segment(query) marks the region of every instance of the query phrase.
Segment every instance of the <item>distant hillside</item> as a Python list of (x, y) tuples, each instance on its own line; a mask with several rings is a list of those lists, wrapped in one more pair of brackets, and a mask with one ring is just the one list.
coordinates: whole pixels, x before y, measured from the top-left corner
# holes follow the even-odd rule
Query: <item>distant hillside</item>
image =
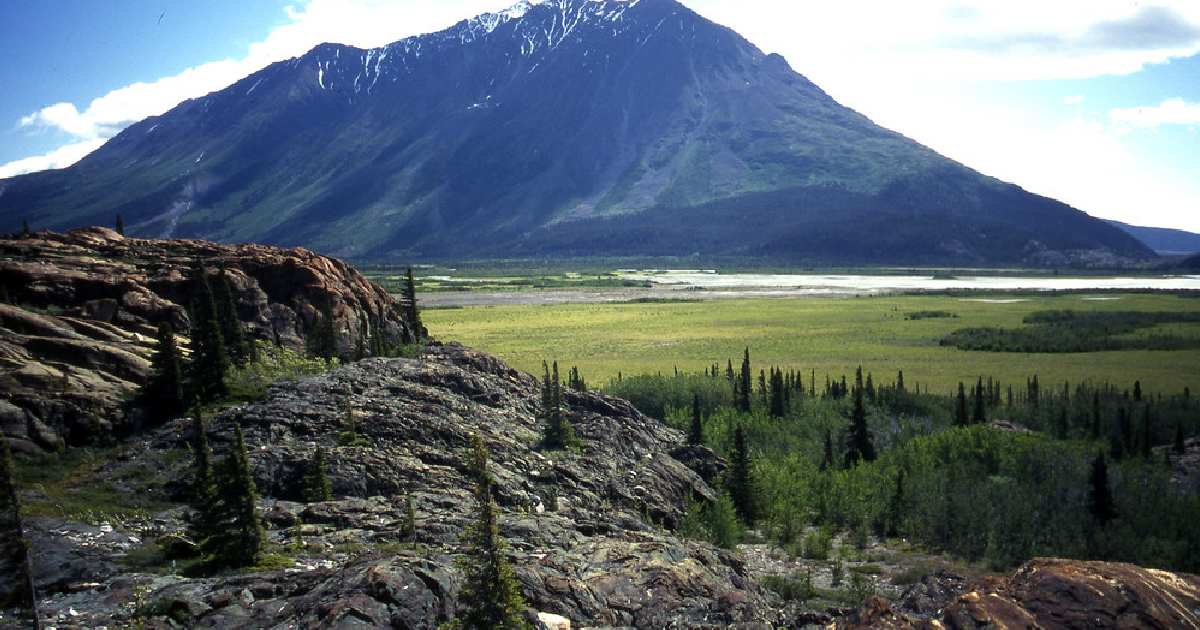
[(1110, 220), (1109, 223), (1125, 231), (1159, 254), (1187, 254), (1200, 252), (1200, 234), (1175, 229), (1135, 226), (1120, 222)]
[(24, 218), (36, 229), (111, 223), (120, 212), (133, 235), (303, 245), (332, 255), (382, 259), (606, 255), (669, 256), (763, 256), (809, 262), (927, 264), (1118, 265), (1152, 259), (1153, 251), (1120, 230), (1065, 204), (982, 175), (842, 106), (776, 55), (765, 54), (732, 30), (708, 21), (674, 0), (541, 0), (463, 21), (442, 32), (410, 38), (373, 51), (327, 43), (298, 58), (272, 65), (234, 85), (133, 125), (73, 167), (0, 180), (0, 229), (16, 229)]

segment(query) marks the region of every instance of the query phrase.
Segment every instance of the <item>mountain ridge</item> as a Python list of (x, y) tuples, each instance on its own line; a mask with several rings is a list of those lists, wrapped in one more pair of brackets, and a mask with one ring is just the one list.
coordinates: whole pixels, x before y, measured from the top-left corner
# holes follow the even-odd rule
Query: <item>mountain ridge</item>
[[(368, 50), (328, 43), (130, 127), (72, 168), (0, 181), (0, 208), (14, 225), (22, 214), (40, 226), (59, 227), (107, 222), (120, 212), (134, 234), (197, 237), (309, 246), (334, 255), (362, 258), (439, 258), (473, 256), (615, 254), (611, 248), (579, 245), (581, 233), (608, 232), (638, 255), (686, 255), (697, 251), (694, 213), (723, 224), (767, 223), (766, 231), (701, 234), (705, 253), (717, 255), (775, 255), (798, 260), (1066, 264), (1127, 264), (1154, 256), (1135, 239), (1072, 208), (978, 173), (841, 105), (775, 54), (766, 54), (733, 31), (701, 17), (673, 0), (546, 0), (460, 21), (449, 28)], [(900, 247), (845, 227), (863, 221), (899, 225)]]
[(1157, 253), (1165, 255), (1191, 254), (1200, 253), (1200, 234), (1179, 229), (1143, 226), (1138, 226), (1114, 220), (1108, 220), (1108, 223), (1112, 224), (1133, 236)]

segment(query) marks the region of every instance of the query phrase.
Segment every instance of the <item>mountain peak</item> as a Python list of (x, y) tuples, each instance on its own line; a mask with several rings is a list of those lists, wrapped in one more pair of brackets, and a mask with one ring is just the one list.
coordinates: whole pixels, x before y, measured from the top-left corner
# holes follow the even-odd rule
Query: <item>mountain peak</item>
[(107, 222), (120, 211), (133, 234), (306, 245), (340, 256), (415, 258), (532, 255), (665, 255), (762, 256), (839, 263), (1099, 264), (1147, 258), (1151, 253), (1134, 239), (1067, 206), (982, 176), (838, 104), (775, 55), (768, 56), (729, 28), (712, 23), (673, 0), (525, 0), (499, 12), (478, 15), (445, 29), (369, 50), (331, 44), (264, 70), (220, 91), (133, 126), (69, 170), (6, 181), (0, 201), (0, 228), (18, 226), (23, 217), (41, 228)]

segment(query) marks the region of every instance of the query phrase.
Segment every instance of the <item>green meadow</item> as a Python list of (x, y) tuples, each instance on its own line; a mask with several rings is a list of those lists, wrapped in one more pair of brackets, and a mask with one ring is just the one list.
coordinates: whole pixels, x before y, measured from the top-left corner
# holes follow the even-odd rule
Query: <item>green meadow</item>
[[(835, 379), (861, 365), (880, 382), (891, 382), (898, 370), (904, 370), (906, 383), (946, 394), (961, 381), (991, 376), (1006, 384), (1022, 385), (1035, 374), (1045, 386), (1087, 380), (1130, 385), (1138, 379), (1149, 392), (1178, 393), (1186, 386), (1200, 392), (1200, 350), (1145, 351), (1138, 350), (1080, 353), (1021, 353), (964, 351), (938, 344), (949, 332), (968, 327), (1020, 327), (1026, 314), (1047, 310), (1200, 312), (1200, 299), (1167, 294), (1104, 294), (1092, 296), (1081, 294), (990, 294), (974, 297), (900, 295), (844, 298), (749, 299), (651, 303), (487, 306), (425, 311), (422, 316), (433, 336), (495, 353), (523, 371), (538, 372), (543, 360), (556, 360), (563, 366), (577, 366), (588, 383), (596, 387), (619, 375), (680, 371), (702, 371), (714, 362), (739, 361), (743, 349), (749, 346), (755, 370), (769, 366), (803, 370), (806, 382), (814, 369), (822, 387), (826, 374)], [(1132, 334), (1139, 335), (1160, 333), (1200, 338), (1200, 323), (1170, 323)], [(955, 315), (905, 319), (913, 314), (939, 311)]]

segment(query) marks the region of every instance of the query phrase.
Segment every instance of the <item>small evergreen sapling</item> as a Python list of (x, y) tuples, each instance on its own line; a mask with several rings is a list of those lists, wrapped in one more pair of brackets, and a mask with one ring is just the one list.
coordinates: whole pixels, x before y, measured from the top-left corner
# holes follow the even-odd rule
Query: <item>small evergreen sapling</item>
[(688, 438), (688, 445), (703, 445), (704, 441), (703, 422), (702, 424), (700, 397), (698, 393), (693, 393), (692, 410), (691, 423)]
[(308, 469), (304, 478), (304, 500), (310, 503), (332, 501), (332, 484), (329, 478), (323, 447), (318, 445), (308, 465)]
[(228, 353), (225, 346), (212, 290), (205, 271), (202, 266), (197, 266), (192, 272), (195, 291), (192, 312), (192, 355), (189, 369), (191, 396), (193, 400), (205, 403), (215, 401), (226, 395), (228, 390), (224, 379), (229, 367)]
[(526, 605), (513, 570), (505, 555), (505, 545), (499, 533), (499, 508), (492, 495), (493, 480), (488, 470), (488, 452), (479, 436), (471, 436), (468, 471), (475, 484), (474, 492), (477, 505), (475, 521), (469, 525), (465, 534), (468, 549), (464, 564), (465, 581), (459, 599), (466, 611), (461, 620), (464, 628), (475, 630), (526, 630), (529, 626), (523, 616)]
[(954, 426), (967, 426), (969, 422), (964, 384), (960, 380), (958, 387), (956, 398)]
[(854, 392), (854, 402), (850, 428), (847, 437), (846, 468), (854, 466), (861, 461), (870, 462), (876, 460), (876, 453), (873, 443), (873, 439), (867, 423), (863, 388), (856, 385)]
[(229, 280), (229, 271), (222, 267), (218, 272), (213, 287), (215, 304), (223, 341), (231, 361), (238, 366), (244, 365), (255, 358), (256, 350), (252, 340), (245, 334), (244, 326), (239, 315), (232, 285)]
[(416, 516), (414, 503), (410, 492), (405, 498), (405, 511), (404, 518), (402, 522), (401, 533), (403, 540), (410, 543), (415, 547), (416, 545)]
[(986, 411), (982, 378), (980, 378), (974, 391), (973, 395), (974, 409), (972, 419), (973, 424), (986, 424)]
[(218, 474), (217, 497), (214, 522), (216, 526), (201, 546), (213, 567), (243, 567), (258, 564), (261, 560), (265, 536), (257, 509), (257, 491), (250, 468), (241, 427), (235, 424), (235, 441), (232, 451), (222, 460)]
[(142, 390), (142, 402), (162, 418), (171, 418), (185, 410), (185, 385), (180, 353), (175, 343), (175, 335), (169, 324), (164, 322), (159, 325), (155, 352), (151, 359), (151, 377)]
[(425, 338), (425, 329), (421, 321), (417, 301), (415, 283), (411, 267), (406, 272), (404, 285), (402, 291), (403, 304), (406, 318), (413, 331), (412, 343), (419, 343)]
[(1108, 467), (1104, 456), (1100, 453), (1093, 462), (1090, 478), (1089, 509), (1093, 518), (1101, 527), (1105, 526), (1118, 516), (1108, 483)]
[(579, 445), (579, 441), (570, 422), (567, 418), (564, 409), (561, 383), (559, 377), (557, 362), (553, 363), (553, 373), (544, 362), (544, 373), (541, 397), (541, 411), (543, 427), (542, 447), (551, 450), (560, 450), (574, 447)]
[(335, 326), (335, 319), (331, 297), (323, 304), (313, 328), (306, 341), (308, 352), (310, 356), (331, 362), (338, 356), (337, 341)]
[(753, 465), (743, 426), (739, 423), (735, 428), (733, 449), (731, 453), (730, 467), (727, 473), (726, 487), (733, 502), (739, 518), (748, 525), (753, 524), (757, 516), (756, 487), (754, 476)]

